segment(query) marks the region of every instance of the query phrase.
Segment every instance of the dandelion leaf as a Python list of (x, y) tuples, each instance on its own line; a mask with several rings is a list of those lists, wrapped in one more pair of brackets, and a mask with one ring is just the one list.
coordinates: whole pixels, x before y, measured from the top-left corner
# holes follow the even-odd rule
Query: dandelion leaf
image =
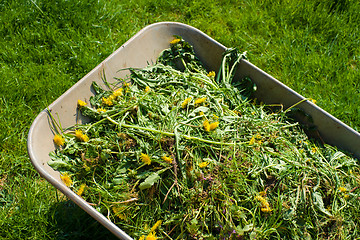
[(325, 209), (323, 200), (321, 194), (317, 192), (315, 192), (311, 195), (313, 195), (313, 202), (314, 204), (320, 211), (328, 216), (333, 216)]
[(144, 182), (142, 182), (139, 186), (140, 190), (143, 190), (151, 188), (151, 187), (161, 179), (159, 175), (157, 174), (159, 173), (153, 173), (145, 179)]
[(51, 152), (49, 155), (51, 159), (48, 161), (48, 165), (54, 169), (59, 171), (66, 170), (70, 170), (73, 168), (71, 163), (70, 165), (69, 163), (69, 159), (67, 156), (63, 155), (60, 156), (54, 152)]
[(236, 233), (240, 235), (240, 236), (244, 235), (244, 233), (248, 232), (254, 228), (253, 224), (249, 224), (247, 225), (243, 226), (245, 227), (241, 227), (240, 225), (236, 227)]
[(197, 116), (200, 112), (206, 113), (209, 109), (210, 108), (203, 106), (202, 106), (195, 108), (189, 115), (189, 117), (193, 117)]

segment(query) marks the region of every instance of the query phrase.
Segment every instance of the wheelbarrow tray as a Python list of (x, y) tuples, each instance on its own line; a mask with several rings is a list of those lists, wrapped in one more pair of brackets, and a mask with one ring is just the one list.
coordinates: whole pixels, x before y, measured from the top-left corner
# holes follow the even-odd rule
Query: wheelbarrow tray
[[(48, 181), (120, 239), (133, 239), (79, 196), (68, 188), (60, 179), (60, 173), (52, 169), (47, 163), (50, 159), (49, 153), (55, 150), (55, 146), (53, 142), (54, 133), (51, 126), (52, 122), (49, 117), (49, 110), (54, 116), (58, 116), (63, 128), (67, 128), (77, 123), (86, 121), (77, 111), (77, 99), (88, 100), (94, 93), (91, 87), (93, 81), (97, 82), (100, 86), (104, 86), (103, 77), (109, 82), (114, 82), (114, 77), (125, 78), (130, 72), (117, 70), (128, 68), (141, 68), (147, 66), (150, 62), (155, 62), (161, 51), (169, 47), (169, 42), (174, 39), (174, 35), (180, 36), (193, 46), (197, 56), (208, 70), (218, 70), (221, 63), (223, 53), (227, 48), (202, 32), (195, 28), (181, 23), (171, 22), (161, 22), (147, 26), (141, 30), (91, 71), (39, 114), (33, 122), (29, 130), (27, 146), (31, 161), (36, 170)], [(281, 104), (285, 109), (301, 102), (296, 106), (312, 119), (311, 126), (320, 139), (326, 143), (336, 146), (357, 158), (360, 158), (360, 134), (316, 105), (277, 80), (245, 59), (240, 61), (235, 78), (250, 77), (257, 87), (254, 97), (266, 104)]]

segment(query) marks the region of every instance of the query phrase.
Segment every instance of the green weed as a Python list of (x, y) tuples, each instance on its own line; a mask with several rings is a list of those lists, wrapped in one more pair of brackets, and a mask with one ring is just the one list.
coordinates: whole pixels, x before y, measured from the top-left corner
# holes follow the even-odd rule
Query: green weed
[[(316, 99), (318, 105), (358, 131), (360, 126), (358, 101), (360, 97), (359, 84), (359, 3), (355, 1), (240, 1), (123, 1), (96, 1), (92, 0), (84, 2), (64, 1), (9, 0), (0, 2), (0, 78), (0, 152), (0, 236), (4, 239), (36, 239), (61, 238), (60, 235), (70, 236), (72, 230), (68, 230), (73, 220), (60, 221), (60, 227), (48, 217), (65, 209), (56, 207), (59, 203), (54, 190), (48, 183), (39, 181), (39, 176), (32, 167), (26, 153), (26, 136), (31, 123), (37, 114), (138, 31), (149, 24), (160, 21), (177, 21), (189, 24), (203, 31), (226, 46), (232, 46), (248, 52), (249, 60), (304, 96)], [(78, 237), (74, 234), (70, 238), (92, 238), (92, 233), (85, 230)]]

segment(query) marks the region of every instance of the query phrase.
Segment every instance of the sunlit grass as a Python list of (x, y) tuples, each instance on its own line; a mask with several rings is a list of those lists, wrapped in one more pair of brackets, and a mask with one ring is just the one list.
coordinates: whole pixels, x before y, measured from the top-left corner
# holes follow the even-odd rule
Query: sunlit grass
[[(31, 165), (26, 152), (26, 136), (31, 123), (37, 114), (138, 31), (149, 24), (161, 21), (177, 21), (189, 24), (203, 31), (226, 46), (248, 51), (249, 60), (262, 69), (271, 74), (304, 96), (316, 99), (318, 105), (355, 129), (360, 130), (360, 112), (357, 101), (360, 97), (359, 72), (360, 39), (358, 26), (360, 6), (356, 1), (283, 1), (228, 1), (123, 1), (57, 1), (23, 1), (1, 1), (0, 6), (0, 124), (0, 238), (5, 239), (43, 239), (54, 238), (81, 239), (101, 237), (80, 224), (73, 224), (76, 218), (70, 216), (67, 220), (55, 221), (54, 217), (67, 209), (68, 205), (56, 197), (55, 190), (46, 182), (42, 181)], [(77, 213), (91, 225), (97, 223), (84, 215), (80, 209)]]

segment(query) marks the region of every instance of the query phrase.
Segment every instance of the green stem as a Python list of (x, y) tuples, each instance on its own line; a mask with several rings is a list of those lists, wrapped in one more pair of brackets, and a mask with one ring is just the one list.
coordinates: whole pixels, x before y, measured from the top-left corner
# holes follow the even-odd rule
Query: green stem
[[(107, 116), (106, 119), (110, 121), (112, 123), (119, 126), (127, 128), (131, 128), (141, 130), (147, 131), (163, 135), (171, 137), (175, 137), (175, 133), (168, 132), (162, 131), (155, 129), (148, 128), (135, 125), (131, 125), (123, 123), (120, 123), (112, 119), (111, 117)], [(187, 135), (184, 135), (180, 134), (180, 136), (188, 140), (191, 140), (198, 141), (210, 144), (223, 145), (232, 146), (242, 144), (244, 143), (237, 143), (235, 142), (231, 143), (227, 143), (209, 140), (204, 139)]]
[(239, 143), (234, 142), (232, 143), (228, 143), (213, 141), (200, 138), (196, 137), (194, 137), (187, 135), (180, 135), (184, 138), (188, 140), (192, 140), (199, 141), (211, 144), (222, 145), (232, 146), (241, 144), (243, 144), (239, 142)]
[(211, 78), (209, 82), (207, 79), (206, 79), (199, 76), (197, 76), (193, 74), (192, 77), (197, 80), (199, 80), (211, 86), (212, 88), (217, 89), (219, 88), (218, 85), (211, 81)]
[(184, 169), (183, 159), (181, 159), (180, 154), (179, 148), (180, 134), (178, 134), (177, 127), (178, 129), (179, 125), (176, 125), (174, 129), (175, 144), (176, 156), (177, 163), (179, 167), (180, 173), (185, 181), (186, 179), (186, 175)]
[(183, 65), (185, 69), (185, 70), (189, 71), (189, 70), (183, 58), (180, 58)]
[(52, 114), (50, 109), (46, 108), (48, 109), (46, 109), (51, 119), (54, 124), (55, 128), (53, 129), (53, 128), (50, 124), (50, 126), (56, 133), (56, 134), (60, 134), (58, 133), (62, 132), (60, 133), (64, 134), (63, 130), (61, 126), (55, 119)]
[(229, 72), (229, 75), (228, 78), (229, 76), (228, 83), (232, 82), (231, 81), (231, 79), (230, 79), (233, 75), (233, 73), (240, 62), (244, 57), (245, 59), (245, 53), (241, 53), (243, 54), (240, 54), (232, 66)]
[[(115, 117), (119, 115), (123, 114), (135, 107), (137, 104), (138, 103), (134, 104), (127, 108), (122, 111), (116, 113), (112, 115), (111, 116), (111, 117)], [(108, 116), (107, 117), (100, 120), (96, 122), (89, 126), (85, 132), (86, 133), (93, 127), (107, 120)]]
[(303, 102), (310, 100), (312, 99), (310, 98), (305, 98), (297, 102), (291, 106), (284, 110), (284, 114), (285, 113), (289, 111), (293, 108), (302, 103)]

